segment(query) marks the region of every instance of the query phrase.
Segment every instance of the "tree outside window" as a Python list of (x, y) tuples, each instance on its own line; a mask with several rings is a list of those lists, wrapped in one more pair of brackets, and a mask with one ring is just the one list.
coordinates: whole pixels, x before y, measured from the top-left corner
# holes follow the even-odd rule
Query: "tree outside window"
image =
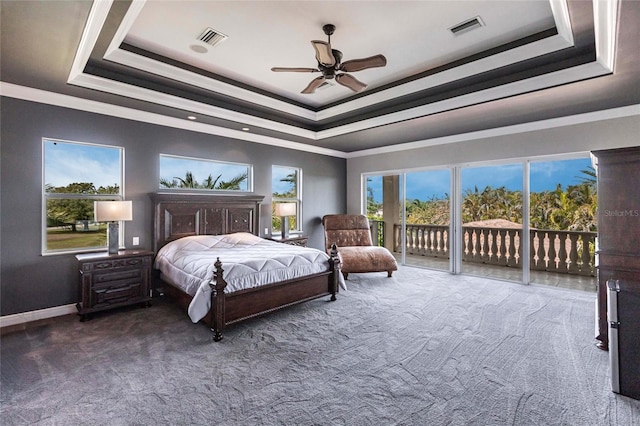
[(289, 219), (290, 227), (290, 231), (301, 231), (299, 224), (301, 223), (300, 219), (301, 215), (301, 180), (302, 170), (298, 168), (273, 165), (272, 168), (272, 232), (276, 232), (281, 230), (281, 218), (275, 215), (274, 209), (276, 203), (285, 202), (292, 202), (296, 204), (296, 216)]

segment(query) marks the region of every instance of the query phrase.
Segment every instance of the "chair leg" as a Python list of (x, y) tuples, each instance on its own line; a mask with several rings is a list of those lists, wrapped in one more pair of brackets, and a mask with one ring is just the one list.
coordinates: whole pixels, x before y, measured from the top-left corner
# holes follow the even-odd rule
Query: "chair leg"
[(392, 277), (392, 272), (394, 271), (387, 271), (388, 273), (388, 277)]

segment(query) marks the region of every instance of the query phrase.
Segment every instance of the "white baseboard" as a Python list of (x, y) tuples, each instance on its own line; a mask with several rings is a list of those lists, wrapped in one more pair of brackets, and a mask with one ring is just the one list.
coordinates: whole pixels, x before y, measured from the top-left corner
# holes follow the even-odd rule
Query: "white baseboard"
[(55, 307), (9, 315), (4, 316), (0, 316), (0, 328), (26, 323), (38, 320), (44, 319), (76, 313), (77, 313), (76, 304), (70, 304)]

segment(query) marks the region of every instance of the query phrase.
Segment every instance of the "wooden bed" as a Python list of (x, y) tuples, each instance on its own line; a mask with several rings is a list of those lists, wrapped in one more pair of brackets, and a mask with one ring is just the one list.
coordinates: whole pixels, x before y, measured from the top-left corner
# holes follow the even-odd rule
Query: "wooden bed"
[[(238, 232), (247, 232), (257, 235), (259, 227), (259, 206), (264, 197), (252, 195), (233, 195), (227, 196), (192, 194), (155, 193), (150, 195), (154, 205), (154, 253), (171, 241), (187, 236), (196, 235), (220, 235)], [(280, 309), (284, 307), (329, 295), (331, 301), (335, 301), (339, 286), (340, 264), (336, 249), (330, 256), (330, 270), (299, 278), (230, 293), (225, 292), (226, 284), (221, 259), (215, 263), (215, 271), (211, 283), (211, 309), (202, 321), (211, 327), (214, 341), (220, 341), (226, 326), (240, 321)], [(183, 309), (187, 309), (192, 299), (190, 295), (170, 283), (162, 281), (162, 285), (165, 295), (175, 300)]]

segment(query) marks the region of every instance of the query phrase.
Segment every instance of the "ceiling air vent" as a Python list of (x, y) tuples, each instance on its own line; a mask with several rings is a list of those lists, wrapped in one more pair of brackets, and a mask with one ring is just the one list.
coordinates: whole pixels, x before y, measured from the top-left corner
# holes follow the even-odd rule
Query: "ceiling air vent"
[(454, 26), (448, 29), (455, 35), (459, 35), (477, 28), (481, 27), (485, 25), (481, 18), (478, 16), (471, 19), (465, 21)]
[(221, 43), (229, 37), (211, 28), (206, 28), (202, 34), (197, 39), (208, 44), (212, 46), (215, 46)]

